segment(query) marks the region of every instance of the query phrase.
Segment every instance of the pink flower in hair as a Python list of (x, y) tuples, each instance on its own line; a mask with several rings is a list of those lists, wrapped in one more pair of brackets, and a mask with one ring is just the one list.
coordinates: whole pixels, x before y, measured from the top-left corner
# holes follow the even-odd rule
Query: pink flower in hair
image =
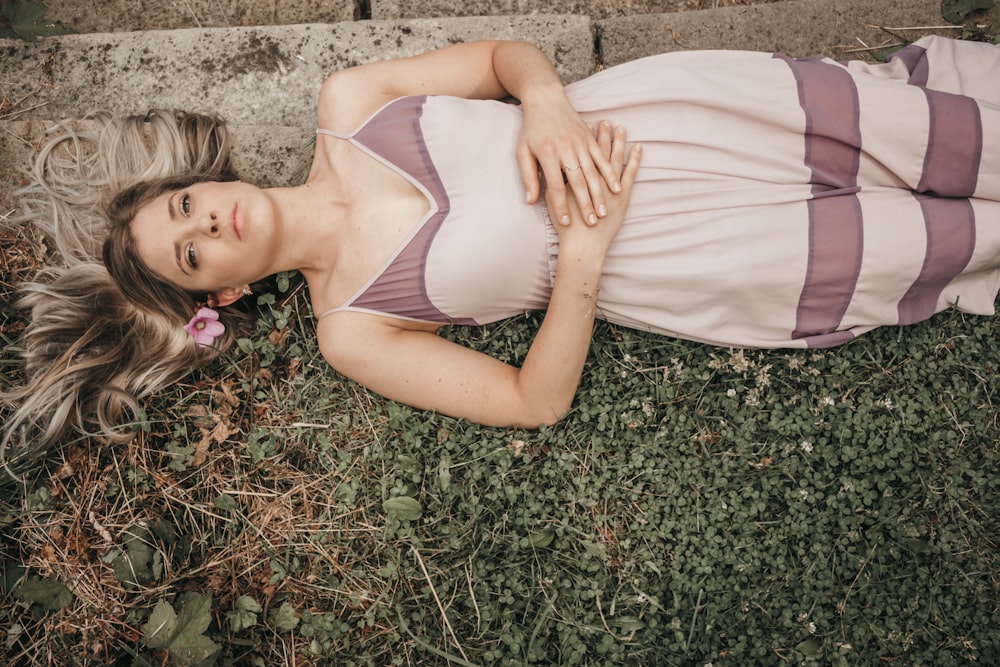
[(198, 345), (205, 346), (210, 346), (216, 338), (225, 332), (225, 327), (219, 320), (219, 313), (211, 308), (205, 307), (201, 307), (187, 324), (183, 327), (186, 332), (190, 334)]

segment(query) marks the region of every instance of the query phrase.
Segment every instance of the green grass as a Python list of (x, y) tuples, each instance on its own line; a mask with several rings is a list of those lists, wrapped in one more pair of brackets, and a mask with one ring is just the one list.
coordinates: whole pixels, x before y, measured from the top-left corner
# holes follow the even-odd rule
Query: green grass
[[(281, 305), (265, 294), (258, 328), (220, 361), (147, 404), (136, 440), (123, 447), (80, 438), (26, 469), (27, 486), (0, 485), (0, 631), (0, 663), (15, 665), (654, 665), (952, 665), (1000, 663), (1000, 562), (999, 320), (943, 313), (924, 325), (877, 331), (830, 351), (729, 351), (599, 324), (573, 412), (557, 426), (536, 432), (482, 427), (386, 402), (330, 371), (318, 353), (302, 294)], [(541, 318), (537, 315), (448, 333), (451, 338), (515, 364), (522, 359)], [(18, 382), (15, 342), (20, 316), (0, 308), (0, 383)]]
[[(141, 438), (117, 450), (89, 442), (72, 443), (34, 476), (30, 493), (10, 495), (3, 509), (9, 571), (67, 586), (74, 598), (62, 605), (14, 590), (0, 615), (10, 662), (160, 665), (167, 650), (176, 664), (200, 664), (183, 652), (196, 638), (219, 651), (208, 664), (401, 664), (745, 665), (750, 664), (991, 664), (1000, 660), (998, 530), (998, 355), (994, 348), (1000, 321), (946, 313), (921, 326), (878, 331), (831, 351), (731, 351), (600, 325), (572, 415), (557, 426), (537, 432), (488, 428), (383, 402), (329, 370), (318, 355), (301, 297), (280, 309), (264, 300), (267, 314), (254, 337), (192, 381), (149, 405)], [(449, 336), (512, 362), (522, 358), (540, 319), (532, 316), (479, 329), (454, 330)], [(189, 622), (170, 645), (154, 637), (149, 615), (164, 600)]]

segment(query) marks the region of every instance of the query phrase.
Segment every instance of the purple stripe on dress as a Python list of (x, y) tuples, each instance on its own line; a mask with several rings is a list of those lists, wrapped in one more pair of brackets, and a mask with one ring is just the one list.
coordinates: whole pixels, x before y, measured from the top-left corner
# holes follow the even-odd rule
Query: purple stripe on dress
[(810, 169), (813, 198), (807, 201), (809, 231), (807, 269), (796, 312), (796, 325), (791, 334), (793, 339), (804, 339), (809, 347), (824, 347), (839, 344), (854, 337), (852, 333), (837, 331), (853, 297), (861, 267), (863, 248), (863, 215), (857, 195), (861, 144), (859, 95), (853, 78), (847, 70), (832, 63), (813, 60), (797, 60), (777, 55), (788, 64), (796, 80), (800, 104), (805, 116), (804, 163)]
[(853, 193), (840, 196), (827, 196), (807, 201), (809, 220), (809, 253), (807, 270), (796, 313), (796, 326), (792, 334), (792, 339), (805, 339), (809, 346), (823, 346), (820, 341), (837, 330), (852, 299), (860, 272), (863, 249), (863, 235), (862, 212), (858, 198)]
[(898, 50), (889, 56), (889, 60), (898, 59), (905, 65), (910, 75), (908, 81), (910, 84), (922, 87), (927, 85), (929, 74), (929, 63), (926, 56), (926, 49), (920, 46), (911, 44)]
[(838, 65), (817, 60), (798, 60), (779, 55), (792, 70), (797, 83), (800, 103), (805, 114), (805, 162), (812, 172), (811, 181), (814, 193), (827, 189), (849, 188), (856, 185), (860, 158), (861, 139), (859, 99), (856, 85), (850, 73)]
[(926, 249), (924, 261), (918, 276), (898, 305), (898, 323), (902, 325), (910, 324), (927, 319), (937, 311), (937, 303), (944, 288), (964, 270), (971, 258), (975, 247), (976, 233), (974, 210), (969, 199), (943, 198), (917, 194), (916, 198), (920, 204), (926, 228)]
[(386, 106), (354, 135), (354, 139), (419, 182), (432, 195), (438, 210), (423, 225), (376, 279), (357, 299), (346, 305), (426, 321), (447, 324), (477, 324), (472, 318), (451, 318), (434, 306), (427, 293), (426, 282), (427, 257), (433, 240), (450, 211), (450, 201), (425, 144), (420, 124), (425, 96), (402, 98)]
[(970, 197), (976, 190), (983, 147), (983, 129), (979, 106), (973, 99), (961, 95), (925, 89), (929, 114), (929, 134), (922, 175), (915, 190), (950, 197)]

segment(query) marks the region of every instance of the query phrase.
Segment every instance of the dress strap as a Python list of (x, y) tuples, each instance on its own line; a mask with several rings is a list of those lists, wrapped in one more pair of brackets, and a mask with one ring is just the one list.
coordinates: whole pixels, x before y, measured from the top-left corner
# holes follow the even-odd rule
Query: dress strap
[(318, 314), (315, 318), (317, 321), (327, 316), (336, 312), (349, 309), (345, 304), (340, 306), (336, 306), (325, 310)]
[(318, 134), (327, 135), (342, 139), (351, 139), (352, 134), (341, 133), (331, 130), (323, 128), (317, 128), (316, 133)]

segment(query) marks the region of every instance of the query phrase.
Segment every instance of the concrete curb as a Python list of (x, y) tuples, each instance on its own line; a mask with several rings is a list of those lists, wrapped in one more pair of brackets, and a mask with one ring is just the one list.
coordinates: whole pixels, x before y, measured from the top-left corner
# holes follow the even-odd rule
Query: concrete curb
[(144, 113), (150, 108), (175, 108), (219, 114), (236, 124), (311, 126), (314, 122), (316, 97), (322, 81), (332, 72), (369, 61), (415, 54), (454, 42), (481, 39), (525, 39), (538, 45), (555, 63), (565, 82), (585, 77), (594, 70), (593, 29), (589, 16), (535, 16), (521, 17), (418, 19), (406, 21), (375, 21), (240, 28), (217, 28), (63, 36), (32, 42), (0, 41), (5, 56), (0, 63), (0, 81), (7, 81), (7, 97), (27, 100), (18, 120), (79, 117), (98, 109), (124, 114)]
[[(602, 64), (609, 66), (662, 52), (698, 49), (733, 49), (784, 53), (796, 57), (822, 54), (841, 59), (856, 59), (875, 56), (931, 33), (957, 37), (961, 35), (961, 27), (951, 26), (943, 19), (939, 0), (797, 0), (788, 2), (750, 6), (736, 6), (695, 12), (611, 18), (597, 22)], [(1000, 7), (996, 7), (981, 17), (982, 22), (1000, 26)]]

